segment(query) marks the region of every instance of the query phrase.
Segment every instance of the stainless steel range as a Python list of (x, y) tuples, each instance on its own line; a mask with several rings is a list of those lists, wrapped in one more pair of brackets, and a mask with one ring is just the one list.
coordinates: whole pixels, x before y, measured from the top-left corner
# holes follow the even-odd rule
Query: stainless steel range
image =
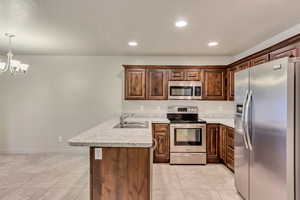
[(202, 120), (198, 119), (198, 108), (195, 106), (168, 106), (168, 111), (167, 118), (171, 121), (170, 128), (170, 164), (206, 164), (206, 122)]

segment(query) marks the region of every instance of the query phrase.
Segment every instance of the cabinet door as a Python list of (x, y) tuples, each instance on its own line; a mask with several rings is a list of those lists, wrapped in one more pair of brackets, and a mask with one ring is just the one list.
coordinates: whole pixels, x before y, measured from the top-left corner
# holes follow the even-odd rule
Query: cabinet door
[(226, 100), (225, 78), (226, 70), (220, 69), (205, 69), (204, 72), (204, 90), (203, 99), (208, 100)]
[(226, 151), (227, 149), (226, 156), (226, 163), (227, 167), (231, 169), (232, 170), (234, 170), (234, 129), (229, 127), (227, 127), (227, 132), (226, 136), (227, 134), (226, 140), (227, 146)]
[(234, 100), (234, 77), (235, 79), (234, 75), (237, 70), (237, 68), (236, 67), (232, 67), (228, 69), (227, 74), (227, 100)]
[(226, 126), (220, 125), (220, 159), (224, 161), (225, 163), (226, 161), (226, 152), (227, 146), (226, 142), (227, 130)]
[(227, 148), (227, 152), (226, 165), (227, 167), (234, 171), (234, 150), (232, 148), (228, 147)]
[(185, 71), (183, 70), (179, 70), (181, 69), (177, 70), (173, 69), (174, 70), (170, 70), (169, 73), (169, 80), (174, 81), (182, 81), (186, 79), (185, 75)]
[(244, 62), (236, 66), (236, 70), (239, 71), (246, 69), (250, 67), (250, 61), (245, 61), (247, 62)]
[(227, 136), (226, 140), (227, 146), (232, 147), (230, 148), (234, 148), (234, 129), (233, 128), (229, 128), (228, 126), (227, 131)]
[(153, 124), (153, 136), (157, 143), (154, 152), (153, 158), (155, 163), (169, 163), (170, 157), (170, 147), (169, 142), (170, 144), (169, 129), (169, 124)]
[(219, 125), (217, 124), (207, 124), (206, 134), (207, 142), (206, 147), (207, 145), (207, 162), (210, 163), (218, 163), (219, 161)]
[(149, 69), (147, 75), (147, 99), (152, 100), (163, 100), (167, 99), (167, 88), (168, 84), (167, 80), (167, 71), (163, 69)]
[(186, 80), (189, 81), (200, 81), (201, 79), (201, 77), (200, 70), (186, 70)]
[(295, 44), (297, 45), (291, 45), (277, 50), (270, 53), (270, 60), (273, 60), (278, 59), (284, 57), (295, 57), (299, 56), (299, 44)]
[(125, 99), (128, 100), (143, 100), (146, 98), (145, 81), (145, 69), (126, 69), (125, 74)]
[(257, 65), (262, 64), (269, 61), (269, 54), (265, 54), (267, 55), (263, 55), (259, 57), (255, 58), (251, 60), (251, 66), (253, 66)]

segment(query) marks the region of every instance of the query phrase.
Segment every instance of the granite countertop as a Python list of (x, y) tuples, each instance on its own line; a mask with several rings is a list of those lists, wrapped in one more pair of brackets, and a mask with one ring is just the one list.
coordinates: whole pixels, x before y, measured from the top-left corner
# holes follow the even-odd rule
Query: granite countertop
[[(119, 123), (119, 119), (114, 119), (106, 121), (90, 129), (85, 131), (77, 136), (69, 140), (69, 144), (72, 146), (81, 146), (104, 147), (141, 147), (148, 148), (152, 147), (153, 143), (152, 136), (152, 123), (171, 123), (167, 118), (156, 118), (141, 117), (137, 118), (127, 118), (126, 121), (149, 121), (149, 128), (112, 128)], [(210, 118), (202, 117), (201, 119), (205, 120), (208, 123), (218, 123), (234, 128), (234, 119), (230, 118)]]
[(149, 121), (149, 128), (113, 128), (116, 124), (120, 123), (118, 119), (114, 119), (106, 121), (88, 130), (69, 140), (69, 144), (72, 146), (82, 146), (105, 147), (142, 147), (147, 148), (152, 147), (153, 143), (152, 138), (152, 128), (151, 123), (169, 123), (169, 120), (165, 118), (129, 118), (125, 121)]
[(234, 119), (232, 118), (208, 118), (202, 117), (201, 119), (205, 120), (208, 123), (218, 123), (234, 128)]

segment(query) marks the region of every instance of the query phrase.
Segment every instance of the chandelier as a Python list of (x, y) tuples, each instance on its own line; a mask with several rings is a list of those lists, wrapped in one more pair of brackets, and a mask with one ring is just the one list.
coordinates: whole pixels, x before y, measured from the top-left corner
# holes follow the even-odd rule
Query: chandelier
[(3, 73), (9, 70), (12, 75), (14, 75), (18, 73), (26, 73), (29, 67), (29, 65), (28, 64), (24, 64), (22, 63), (18, 60), (13, 59), (12, 46), (12, 39), (13, 37), (14, 39), (15, 35), (10, 33), (5, 33), (5, 36), (8, 37), (9, 47), (7, 55), (6, 53), (7, 58), (6, 62), (0, 62), (0, 73)]

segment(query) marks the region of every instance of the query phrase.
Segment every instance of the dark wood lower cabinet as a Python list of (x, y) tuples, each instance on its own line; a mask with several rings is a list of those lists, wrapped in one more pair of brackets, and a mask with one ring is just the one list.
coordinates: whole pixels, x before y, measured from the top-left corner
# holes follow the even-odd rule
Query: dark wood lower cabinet
[(230, 127), (227, 127), (226, 142), (227, 142), (226, 155), (226, 159), (225, 164), (226, 162), (227, 167), (234, 171), (234, 129)]
[(227, 127), (223, 125), (220, 125), (220, 144), (219, 142), (220, 148), (220, 159), (224, 162), (226, 162), (226, 156), (227, 150), (226, 152), (227, 146), (226, 138), (227, 136)]
[(150, 200), (150, 162), (150, 148), (102, 148), (102, 160), (95, 160), (95, 148), (91, 146), (90, 151), (90, 199), (93, 200)]
[(169, 124), (159, 123), (155, 124), (154, 123), (152, 129), (153, 133), (153, 137), (156, 141), (157, 145), (153, 153), (153, 159), (154, 163), (169, 163), (170, 159), (170, 141)]
[(207, 163), (216, 163), (220, 162), (219, 153), (219, 124), (207, 124), (206, 133), (206, 137), (207, 155)]
[(228, 146), (227, 148), (227, 152), (226, 156), (227, 155), (225, 164), (226, 164), (227, 167), (233, 171), (234, 171), (234, 149)]
[(216, 163), (220, 162), (224, 163), (227, 167), (233, 171), (234, 171), (234, 128), (229, 127), (224, 125), (216, 124), (207, 124), (207, 140), (206, 138), (207, 144), (207, 162), (210, 163)]

